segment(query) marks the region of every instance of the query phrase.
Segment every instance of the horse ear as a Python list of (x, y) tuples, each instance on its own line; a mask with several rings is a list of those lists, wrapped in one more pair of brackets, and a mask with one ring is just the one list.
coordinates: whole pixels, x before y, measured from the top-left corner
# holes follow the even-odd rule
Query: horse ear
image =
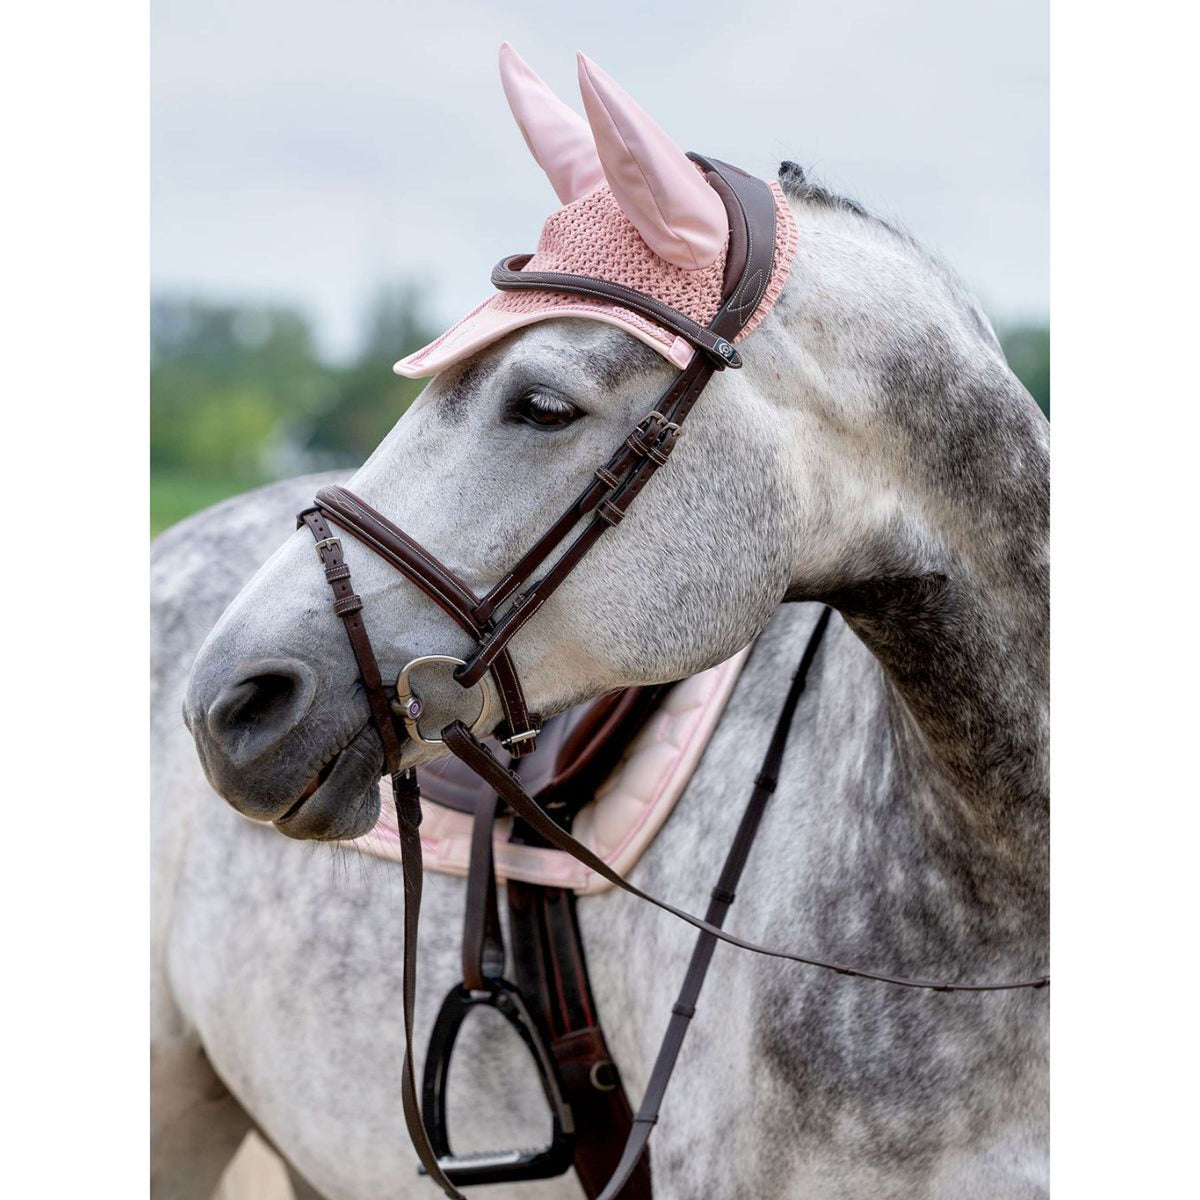
[(688, 270), (711, 266), (726, 245), (728, 221), (723, 203), (685, 154), (647, 113), (601, 69), (580, 53), (578, 59), (580, 89), (605, 176), (622, 210), (651, 249), (666, 261)]
[(558, 98), (507, 42), (501, 44), (499, 60), (501, 81), (512, 112), (534, 158), (544, 170), (562, 203), (567, 204), (584, 195), (603, 180), (604, 175), (587, 122)]

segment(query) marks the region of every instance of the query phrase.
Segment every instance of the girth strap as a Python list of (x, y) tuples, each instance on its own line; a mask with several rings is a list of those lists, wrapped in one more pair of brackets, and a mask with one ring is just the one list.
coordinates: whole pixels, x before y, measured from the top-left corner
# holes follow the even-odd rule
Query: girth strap
[[(569, 889), (549, 888), (510, 880), (507, 887), (514, 979), (522, 993), (543, 1012), (549, 1036), (549, 1046), (560, 1075), (564, 1097), (571, 1106), (575, 1126), (574, 1169), (586, 1197), (595, 1200), (613, 1176), (633, 1127), (633, 1113), (618, 1069), (607, 1044), (593, 1000), (576, 911), (576, 897)], [(620, 1200), (651, 1200), (650, 1162), (647, 1155), (639, 1162), (620, 1193)]]

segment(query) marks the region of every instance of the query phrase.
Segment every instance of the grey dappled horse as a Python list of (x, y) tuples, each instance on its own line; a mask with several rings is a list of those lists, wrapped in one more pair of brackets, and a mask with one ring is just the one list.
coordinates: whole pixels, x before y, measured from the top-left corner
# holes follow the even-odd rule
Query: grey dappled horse
[[(886, 971), (952, 979), (1028, 977), (1048, 964), (1048, 424), (1007, 366), (989, 323), (952, 275), (908, 238), (787, 169), (780, 173), (800, 230), (796, 264), (784, 295), (752, 339), (742, 371), (720, 373), (705, 391), (669, 466), (511, 645), (532, 708), (551, 713), (616, 687), (678, 679), (714, 664), (761, 635), (704, 759), (673, 815), (631, 877), (641, 888), (701, 911), (820, 601), (837, 609), (796, 719), (783, 772), (729, 923), (738, 935)], [(406, 1139), (399, 1103), (401, 894), (397, 867), (311, 840), (354, 837), (376, 821), (378, 760), (354, 663), (306, 530), (280, 541), (320, 480), (280, 483), (201, 514), (160, 537), (154, 549), (154, 991), (155, 1185), (159, 1195), (204, 1197), (252, 1122), (324, 1197), (432, 1196)], [(1047, 992), (944, 994), (907, 991), (720, 948), (651, 1148), (656, 1197), (1027, 1197), (1047, 1192)], [(590, 321), (560, 320), (530, 326), (433, 381), (350, 484), (482, 592), (559, 511), (674, 372), (663, 359), (622, 332)], [(581, 900), (580, 917), (602, 1020), (636, 1105), (694, 939), (693, 930), (619, 892)], [(456, 1060), (451, 1114), (464, 1151), (537, 1141), (545, 1116), (523, 1050), (481, 1025)], [(385, 678), (417, 654), (463, 652), (467, 640), (434, 605), (369, 552), (346, 545)], [(430, 875), (424, 909), (418, 1039), (457, 968), (463, 881)], [(558, 430), (537, 430), (511, 419), (513, 397), (565, 398), (585, 416)], [(488, 1194), (489, 1198), (579, 1196), (573, 1176)], [(228, 804), (217, 802), (179, 715), (186, 691), (192, 729)], [(349, 742), (330, 777), (291, 815), (319, 768)], [(434, 701), (450, 712), (476, 703), (449, 685)]]

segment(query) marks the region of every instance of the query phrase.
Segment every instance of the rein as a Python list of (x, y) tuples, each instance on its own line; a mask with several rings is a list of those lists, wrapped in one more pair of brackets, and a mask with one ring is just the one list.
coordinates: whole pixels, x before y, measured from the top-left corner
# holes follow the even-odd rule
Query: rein
[[(402, 983), (404, 1050), (401, 1087), (407, 1129), (424, 1169), (449, 1197), (464, 1200), (455, 1183), (483, 1181), (433, 1146), (418, 1098), (413, 1063), (413, 1027), (418, 929), (423, 879), (420, 794), (414, 770), (403, 768), (400, 720), (410, 737), (426, 745), (443, 745), (459, 758), (546, 843), (569, 854), (614, 885), (692, 925), (700, 933), (643, 1099), (615, 1172), (599, 1194), (599, 1200), (614, 1200), (633, 1174), (646, 1148), (718, 940), (763, 955), (904, 988), (946, 992), (984, 992), (1047, 987), (1050, 976), (1000, 982), (960, 982), (905, 978), (766, 946), (726, 933), (722, 927), (779, 773), (795, 711), (832, 612), (825, 607), (806, 645), (704, 918), (665, 902), (626, 881), (554, 819), (476, 737), (491, 724), (485, 675), (491, 674), (504, 714), (495, 734), (514, 759), (534, 750), (541, 718), (529, 712), (507, 645), (606, 532), (618, 524), (653, 474), (669, 460), (685, 420), (714, 372), (743, 365), (732, 341), (752, 317), (766, 289), (775, 253), (775, 202), (766, 184), (726, 164), (691, 154), (726, 206), (731, 228), (721, 309), (706, 328), (654, 299), (608, 281), (572, 274), (521, 272), (529, 256), (508, 257), (493, 270), (492, 281), (501, 290), (540, 289), (608, 299), (649, 317), (691, 343), (697, 353), (569, 507), (488, 593), (480, 598), (423, 546), (342, 486), (323, 488), (297, 521), (309, 529), (353, 651), (380, 739), (397, 813), (405, 896)], [(330, 528), (336, 525), (405, 575), (477, 642), (467, 660), (435, 655), (415, 659), (402, 669), (390, 700), (362, 617), (363, 600), (353, 591), (341, 541)], [(455, 665), (454, 678), (465, 689), (480, 686), (481, 707), (471, 727), (454, 720), (434, 739), (421, 731), (422, 703), (407, 684), (413, 667), (430, 661)], [(502, 955), (483, 955), (482, 941), (466, 967), (469, 995), (494, 989), (511, 1003), (519, 1001), (501, 987)], [(530, 584), (536, 573), (585, 518), (587, 522), (550, 569)], [(496, 802), (475, 818), (479, 838), (489, 834)], [(523, 1024), (517, 1028), (537, 1055), (535, 1031)], [(477, 896), (480, 912), (489, 899)]]

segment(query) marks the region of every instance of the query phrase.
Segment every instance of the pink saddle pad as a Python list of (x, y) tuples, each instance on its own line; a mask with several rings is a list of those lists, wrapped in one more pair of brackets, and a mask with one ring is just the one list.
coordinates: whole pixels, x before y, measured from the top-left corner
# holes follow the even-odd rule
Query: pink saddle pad
[[(619, 874), (627, 875), (652, 841), (686, 787), (719, 720), (749, 652), (749, 647), (719, 665), (675, 685), (631, 743), (617, 767), (575, 819), (573, 834)], [(495, 862), (497, 877), (574, 890), (580, 894), (595, 894), (613, 886), (563, 851), (509, 843), (511, 817), (496, 821)], [(467, 874), (473, 816), (423, 801), (422, 846), (426, 870), (462, 876)], [(379, 858), (400, 861), (400, 850), (389, 785), (381, 782), (381, 819), (370, 833), (348, 845)]]

